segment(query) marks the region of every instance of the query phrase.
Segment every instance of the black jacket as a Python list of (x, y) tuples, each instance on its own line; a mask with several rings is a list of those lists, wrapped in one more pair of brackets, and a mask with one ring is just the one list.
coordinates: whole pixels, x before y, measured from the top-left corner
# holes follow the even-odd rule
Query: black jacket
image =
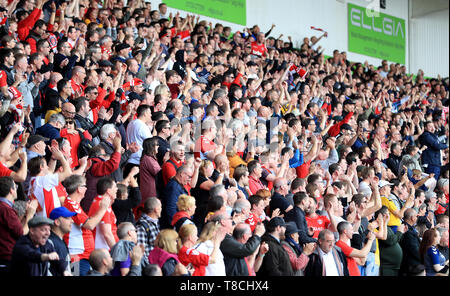
[(220, 249), (223, 254), (226, 271), (226, 276), (249, 276), (249, 272), (244, 258), (253, 254), (260, 244), (262, 239), (258, 236), (254, 235), (250, 237), (246, 244), (239, 243), (232, 235), (227, 234), (221, 244)]
[(408, 276), (416, 274), (415, 269), (417, 269), (421, 263), (420, 256), (419, 252), (420, 240), (418, 233), (414, 228), (407, 223), (408, 229), (403, 235), (399, 243), (402, 249), (403, 253), (403, 257), (400, 269), (400, 274)]
[(317, 240), (312, 237), (308, 235), (308, 228), (306, 220), (304, 211), (300, 208), (298, 206), (294, 206), (294, 208), (285, 214), (285, 221), (288, 222), (295, 222), (299, 230), (299, 241), (300, 245), (312, 242), (316, 242)]
[(266, 253), (261, 266), (258, 272), (257, 271), (257, 276), (294, 276), (294, 272), (291, 265), (288, 253), (283, 247), (281, 243), (276, 240), (271, 234), (265, 233), (262, 238), (262, 241), (267, 243), (269, 247), (269, 251)]
[(107, 123), (105, 120), (99, 118), (96, 124), (95, 124), (88, 118), (82, 117), (81, 115), (77, 114), (76, 113), (75, 118), (77, 125), (77, 127), (81, 127), (82, 129), (87, 130), (92, 137), (93, 139), (97, 137), (99, 137), (100, 131), (103, 125)]

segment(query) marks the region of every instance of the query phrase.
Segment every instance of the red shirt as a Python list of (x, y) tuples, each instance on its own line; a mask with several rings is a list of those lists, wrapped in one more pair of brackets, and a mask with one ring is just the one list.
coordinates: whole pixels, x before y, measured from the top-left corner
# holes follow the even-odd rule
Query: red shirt
[(216, 149), (216, 144), (212, 141), (208, 139), (203, 135), (197, 140), (195, 144), (194, 155), (195, 158), (199, 158), (206, 159), (206, 155), (204, 155), (208, 152), (213, 151)]
[[(169, 160), (171, 160), (165, 162), (162, 167), (163, 180), (165, 185), (169, 182), (172, 177), (176, 175), (176, 169), (184, 164), (183, 162), (177, 162), (175, 159), (171, 157)], [(174, 163), (176, 166), (176, 167), (172, 164)]]
[(321, 231), (325, 229), (327, 229), (331, 222), (330, 221), (328, 218), (329, 217), (317, 215), (316, 218), (314, 218), (307, 216), (306, 217), (305, 216), (308, 227), (312, 227), (314, 231), (313, 239), (314, 238), (316, 238), (317, 239), (320, 232)]
[(349, 274), (351, 276), (361, 276), (359, 269), (356, 262), (354, 258), (350, 257), (351, 252), (355, 249), (351, 247), (341, 240), (339, 240), (336, 244), (342, 251), (346, 257), (347, 258), (347, 262)]
[(178, 258), (182, 264), (186, 266), (190, 264), (194, 266), (195, 270), (194, 271), (193, 276), (205, 276), (206, 271), (205, 267), (209, 264), (209, 260), (210, 256), (205, 254), (201, 253), (195, 249), (191, 248), (187, 248), (187, 247), (183, 245), (179, 251), (178, 256)]
[(7, 167), (2, 163), (0, 161), (0, 177), (10, 176), (13, 171)]
[(259, 179), (255, 179), (253, 176), (249, 176), (249, 188), (252, 195), (256, 194), (257, 191), (261, 189), (265, 189), (266, 188)]
[(94, 237), (92, 231), (81, 226), (87, 222), (88, 216), (81, 207), (80, 203), (73, 200), (69, 197), (67, 197), (64, 203), (64, 207), (66, 207), (69, 211), (78, 213), (74, 217), (73, 215), (72, 219), (74, 223), (72, 226), (71, 232), (64, 236), (64, 240), (69, 249), (69, 252), (71, 256), (71, 261), (74, 262), (78, 261), (82, 259), (89, 259), (89, 255), (94, 249)]
[(84, 89), (85, 87), (82, 85), (77, 83), (72, 79), (70, 80), (72, 88), (72, 93), (75, 99), (76, 98), (81, 96), (85, 96)]
[[(105, 239), (104, 235), (101, 231), (99, 225), (103, 223), (103, 224), (107, 224), (111, 225), (111, 231), (114, 237), (116, 244), (119, 240), (117, 233), (117, 226), (116, 224), (117, 220), (115, 215), (110, 205), (105, 213), (99, 224), (94, 230), (95, 248), (106, 248), (108, 251), (110, 248)], [(100, 207), (100, 203), (103, 197), (98, 195), (94, 200), (89, 210), (89, 216), (93, 216), (99, 211)]]
[(262, 56), (266, 56), (268, 51), (265, 45), (266, 44), (259, 44), (255, 41), (256, 42), (252, 42), (251, 46), (252, 48), (252, 52), (250, 52), (254, 55), (262, 57)]
[(4, 87), (7, 86), (7, 76), (5, 72), (6, 71), (0, 70), (0, 87)]
[(250, 211), (249, 217), (245, 222), (245, 223), (249, 224), (252, 232), (253, 232), (256, 227), (256, 225), (260, 222), (262, 222), (262, 220), (257, 216), (251, 212)]

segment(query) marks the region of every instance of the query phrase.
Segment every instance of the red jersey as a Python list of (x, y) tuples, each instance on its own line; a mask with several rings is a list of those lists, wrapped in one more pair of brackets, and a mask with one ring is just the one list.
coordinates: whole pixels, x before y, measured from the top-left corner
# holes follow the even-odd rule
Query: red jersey
[(246, 221), (245, 219), (245, 223), (249, 224), (252, 232), (253, 232), (256, 227), (256, 225), (260, 222), (262, 222), (262, 220), (257, 216), (251, 212), (250, 211), (249, 217)]
[(313, 239), (314, 238), (316, 238), (317, 239), (320, 232), (321, 231), (325, 229), (327, 229), (331, 222), (330, 221), (328, 218), (329, 217), (323, 216), (318, 215), (314, 218), (307, 216), (306, 217), (305, 216), (308, 227), (312, 227), (314, 231)]
[(265, 45), (266, 44), (259, 44), (255, 41), (254, 43), (253, 41), (251, 45), (252, 49), (251, 53), (257, 56), (262, 57), (267, 55), (268, 51)]
[(84, 89), (85, 88), (82, 84), (77, 84), (72, 78), (70, 81), (71, 82), (72, 90), (72, 94), (74, 97), (75, 98), (83, 96), (85, 96)]
[(0, 177), (10, 176), (13, 171), (7, 167), (1, 162), (0, 163)]
[(66, 207), (69, 211), (78, 213), (74, 217), (73, 215), (72, 219), (74, 223), (70, 232), (64, 236), (64, 241), (68, 247), (72, 262), (78, 261), (82, 259), (89, 259), (89, 255), (95, 249), (93, 231), (84, 228), (81, 226), (87, 222), (88, 216), (83, 210), (80, 205), (80, 203), (73, 200), (69, 197), (67, 197), (64, 203), (64, 207)]
[(350, 276), (361, 276), (360, 271), (354, 258), (350, 257), (350, 255), (353, 250), (354, 249), (340, 239), (336, 244), (337, 247), (341, 248), (342, 252), (343, 252), (347, 259), (348, 270)]
[(194, 273), (191, 275), (196, 276), (205, 276), (206, 271), (205, 268), (209, 263), (209, 260), (210, 256), (202, 253), (192, 248), (187, 248), (187, 247), (183, 245), (179, 251), (178, 256), (178, 258), (183, 265), (187, 266), (190, 264), (195, 267)]
[(45, 217), (49, 217), (50, 214), (53, 209), (61, 206), (60, 196), (65, 198), (67, 196), (65, 192), (61, 187), (62, 186), (58, 179), (58, 174), (50, 174), (43, 176), (36, 176), (31, 178), (30, 183), (30, 188), (29, 195), (30, 199), (36, 199), (39, 205), (36, 211), (36, 215)]
[(259, 179), (255, 179), (253, 176), (249, 176), (249, 188), (252, 195), (256, 194), (257, 191), (261, 189), (266, 189), (266, 188)]
[[(116, 244), (119, 240), (117, 234), (117, 228), (116, 224), (117, 220), (115, 215), (110, 205), (100, 222), (94, 230), (95, 246), (96, 249), (100, 248), (104, 248), (108, 250), (110, 249), (109, 245), (108, 245), (103, 233), (101, 232), (100, 224), (110, 224), (112, 233), (114, 237)], [(100, 206), (100, 202), (103, 197), (98, 195), (94, 200), (89, 210), (89, 216), (93, 216), (99, 210)]]
[(5, 87), (9, 86), (7, 84), (7, 76), (5, 71), (1, 70), (0, 71), (0, 87)]
[(202, 135), (197, 141), (195, 144), (194, 155), (195, 158), (201, 158), (202, 160), (207, 158), (206, 155), (208, 152), (213, 151), (216, 149), (216, 144)]

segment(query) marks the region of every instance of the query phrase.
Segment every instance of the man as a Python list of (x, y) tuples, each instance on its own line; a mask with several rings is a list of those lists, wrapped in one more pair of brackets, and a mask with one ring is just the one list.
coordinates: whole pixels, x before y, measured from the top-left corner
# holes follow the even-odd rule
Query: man
[(39, 156), (44, 157), (46, 153), (46, 146), (45, 142), (50, 140), (40, 135), (34, 134), (36, 135), (31, 135), (28, 139), (26, 146), (27, 158), (29, 160)]
[(281, 241), (284, 237), (286, 226), (284, 219), (280, 217), (273, 217), (267, 224), (267, 229), (266, 233), (262, 236), (262, 241), (267, 243), (269, 247), (269, 251), (265, 255), (261, 267), (257, 273), (257, 276), (293, 276), (294, 274), (292, 267), (290, 263), (289, 255), (283, 247)]
[(221, 144), (222, 145), (217, 145), (213, 142), (217, 137), (217, 129), (214, 120), (206, 120), (202, 122), (201, 130), (201, 134), (200, 138), (196, 141), (194, 151), (194, 157), (198, 157), (202, 159), (208, 159), (214, 161), (216, 155), (220, 154), (224, 154), (225, 150), (225, 146)]
[(446, 260), (449, 260), (449, 228), (439, 227), (437, 229), (439, 232), (441, 236), (440, 242), (439, 243), (437, 247), (440, 253), (444, 256)]
[(28, 233), (28, 227), (27, 223), (33, 218), (37, 205), (37, 201), (34, 201), (27, 206), (24, 218), (23, 219), (19, 219), (18, 215), (13, 207), (14, 203), (17, 198), (17, 192), (16, 185), (11, 177), (1, 177), (0, 180), (0, 274), (5, 275), (8, 273), (10, 265), (13, 248), (17, 240), (23, 235)]
[(176, 170), (185, 163), (185, 148), (184, 146), (181, 142), (177, 141), (173, 143), (172, 143), (170, 151), (170, 157), (162, 166), (162, 173), (164, 184), (165, 186), (169, 182), (172, 177), (176, 175)]
[(249, 189), (251, 194), (254, 195), (258, 190), (267, 188), (261, 183), (260, 179), (262, 175), (262, 169), (260, 164), (257, 160), (253, 160), (249, 162), (247, 166), (249, 174)]
[(137, 118), (129, 123), (126, 130), (126, 141), (128, 145), (132, 145), (130, 144), (135, 143), (141, 148), (136, 152), (131, 154), (125, 167), (123, 172), (126, 177), (133, 166), (139, 166), (142, 153), (142, 147), (144, 140), (152, 137), (151, 131), (148, 125), (151, 121), (152, 116), (151, 107), (148, 105), (140, 105), (137, 109), (136, 114)]
[(258, 248), (261, 242), (261, 237), (265, 231), (263, 224), (258, 224), (253, 235), (248, 224), (244, 223), (238, 223), (233, 230), (233, 236), (227, 233), (223, 241), (221, 242), (220, 249), (223, 253), (226, 271), (226, 276), (247, 276), (251, 275), (252, 270), (249, 270), (249, 267), (247, 257), (253, 254)]
[(29, 198), (38, 200), (39, 206), (35, 215), (46, 217), (48, 217), (51, 211), (56, 207), (61, 206), (61, 202), (66, 196), (61, 183), (73, 173), (68, 162), (58, 147), (51, 147), (50, 150), (52, 153), (52, 161), (60, 161), (63, 169), (60, 173), (50, 173), (49, 167), (44, 157), (39, 156), (34, 158), (29, 161), (28, 165), (30, 176), (31, 176), (29, 190)]
[(288, 201), (286, 197), (286, 196), (289, 192), (290, 187), (289, 186), (286, 179), (284, 178), (277, 178), (274, 182), (274, 193), (272, 196), (269, 206), (270, 210), (270, 214), (272, 214), (275, 209), (279, 209), (281, 215), (285, 215), (294, 208)]
[(64, 186), (68, 195), (64, 202), (64, 207), (68, 209), (69, 211), (78, 213), (72, 219), (74, 223), (70, 232), (64, 236), (64, 241), (68, 247), (71, 258), (71, 262), (75, 263), (75, 271), (74, 275), (78, 275), (82, 276), (86, 275), (90, 268), (89, 261), (89, 254), (93, 251), (95, 246), (94, 237), (92, 230), (99, 224), (111, 203), (111, 199), (106, 196), (103, 198), (99, 205), (99, 209), (94, 216), (88, 216), (82, 208), (80, 203), (85, 196), (86, 190), (86, 180), (84, 177), (77, 175), (72, 175), (63, 182)]
[(348, 276), (349, 274), (347, 263), (345, 256), (339, 248), (335, 246), (335, 239), (334, 234), (330, 230), (324, 229), (319, 233), (318, 238), (318, 244), (316, 248), (313, 252), (309, 257), (309, 261), (305, 269), (305, 276)]
[(144, 246), (144, 258), (148, 258), (150, 251), (153, 250), (156, 238), (160, 231), (159, 220), (158, 220), (161, 216), (162, 207), (161, 202), (158, 198), (154, 197), (149, 197), (144, 203), (143, 212), (141, 216), (138, 220), (136, 224), (137, 238), (137, 243)]
[(40, 216), (36, 216), (28, 222), (29, 233), (19, 238), (16, 243), (13, 250), (12, 255), (10, 274), (14, 276), (24, 277), (35, 276), (49, 276), (49, 267), (54, 268), (60, 272), (64, 273), (59, 264), (59, 257), (54, 248), (48, 241), (50, 234), (50, 226), (53, 225), (53, 220)]
[(31, 54), (35, 53), (37, 50), (36, 46), (38, 41), (41, 39), (47, 39), (48, 35), (47, 30), (47, 25), (45, 21), (43, 20), (37, 20), (34, 25), (32, 29), (29, 33), (25, 40), (30, 46), (31, 50)]
[(58, 113), (59, 114), (55, 114), (51, 115), (47, 123), (40, 127), (36, 129), (36, 134), (38, 134), (44, 137), (49, 139), (49, 141), (60, 138), (60, 133), (61, 129), (65, 126), (65, 119), (63, 115)]
[[(409, 197), (406, 202), (402, 206), (396, 198), (396, 196), (391, 194), (391, 186), (394, 186), (396, 188), (404, 186), (397, 180), (395, 180), (395, 185), (394, 183), (390, 183), (382, 179), (379, 183), (380, 192), (382, 204), (384, 206), (386, 206), (391, 214), (389, 219), (388, 226), (396, 233), (397, 229), (401, 224), (401, 220), (403, 217), (405, 210), (413, 206), (415, 194), (414, 187), (410, 186), (411, 191)], [(404, 194), (408, 194), (407, 192)]]
[(343, 252), (347, 259), (347, 264), (350, 276), (360, 276), (361, 274), (359, 269), (357, 265), (363, 265), (367, 255), (370, 251), (372, 244), (375, 239), (375, 235), (371, 232), (369, 232), (368, 237), (368, 241), (361, 250), (355, 249), (349, 246), (351, 237), (353, 236), (353, 228), (352, 224), (346, 221), (338, 223), (337, 228), (339, 235), (339, 240), (335, 243)]
[[(63, 239), (65, 235), (71, 232), (73, 222), (72, 217), (78, 214), (70, 211), (64, 207), (59, 207), (52, 210), (50, 217), (54, 222), (51, 228), (51, 233), (49, 239), (49, 241), (53, 246), (57, 254), (58, 254), (60, 267), (59, 269), (50, 268), (50, 271), (53, 276), (71, 276), (71, 270), (70, 263), (71, 261), (69, 251), (67, 246)], [(58, 273), (63, 269), (63, 273)]]
[(177, 212), (177, 208), (176, 204), (180, 195), (185, 194), (190, 195), (185, 186), (189, 184), (193, 175), (193, 171), (191, 167), (187, 165), (183, 165), (176, 170), (176, 175), (169, 181), (164, 189), (163, 193), (161, 197), (163, 210), (161, 218), (161, 227), (164, 228), (170, 227), (173, 216)]
[(244, 221), (246, 222), (245, 223), (249, 224), (251, 231), (253, 232), (258, 224), (262, 222), (262, 218), (260, 218), (264, 216), (265, 205), (266, 207), (263, 197), (257, 195), (253, 195), (248, 198), (249, 203), (250, 201), (251, 208), (248, 219)]
[(420, 238), (418, 232), (415, 228), (417, 221), (417, 212), (414, 208), (410, 208), (405, 211), (403, 220), (407, 227), (406, 231), (403, 235), (399, 243), (402, 249), (403, 253), (402, 263), (400, 269), (400, 275), (405, 276), (416, 276), (421, 274), (425, 270), (420, 258), (419, 250), (420, 244)]
[(389, 154), (389, 158), (386, 159), (386, 164), (389, 169), (399, 178), (398, 174), (400, 169), (400, 165), (402, 158), (402, 150), (401, 143), (395, 142), (391, 144), (391, 153)]
[[(141, 276), (141, 262), (137, 259), (135, 255), (140, 254), (140, 259), (142, 258), (143, 252), (140, 246), (136, 245), (137, 241), (137, 234), (135, 226), (130, 222), (123, 222), (119, 224), (117, 230), (117, 234), (120, 240), (112, 247), (110, 252), (114, 263), (114, 267), (111, 271), (112, 276)], [(133, 248), (139, 249), (139, 252)]]
[(83, 130), (87, 130), (92, 137), (93, 144), (97, 145), (101, 142), (99, 137), (101, 128), (112, 116), (113, 109), (108, 112), (103, 108), (100, 109), (98, 115), (98, 120), (95, 125), (89, 117), (89, 113), (91, 109), (88, 102), (86, 98), (78, 98), (75, 102), (76, 115), (75, 116), (76, 128), (82, 128)]
[(305, 209), (306, 219), (308, 228), (313, 228), (314, 232), (313, 238), (317, 239), (320, 232), (324, 229), (328, 229), (331, 223), (330, 219), (326, 216), (318, 215), (316, 211), (318, 210), (317, 200), (313, 197), (310, 197), (309, 206)]
[(310, 202), (310, 198), (308, 196), (305, 192), (297, 192), (294, 196), (294, 208), (286, 214), (286, 222), (295, 222), (299, 230), (299, 243), (304, 244), (314, 242), (317, 240), (313, 238), (313, 230), (308, 228), (308, 227), (305, 215), (305, 211), (309, 206)]
[(111, 203), (102, 218), (100, 223), (96, 226), (94, 230), (95, 244), (95, 248), (104, 248), (108, 250), (117, 243), (119, 239), (117, 235), (117, 227), (116, 223), (117, 219), (111, 207), (117, 195), (117, 186), (115, 181), (110, 177), (104, 177), (98, 180), (97, 187), (97, 196), (94, 200), (89, 210), (89, 216), (94, 216), (97, 212), (101, 210), (100, 206), (101, 202), (104, 197), (108, 197), (111, 199)]
[(73, 98), (77, 98), (80, 97), (85, 96), (84, 89), (85, 89), (84, 82), (84, 81), (86, 77), (86, 71), (83, 67), (79, 66), (75, 66), (72, 71), (71, 79), (70, 80), (72, 88), (72, 92)]
[(424, 125), (425, 130), (419, 138), (420, 143), (428, 148), (423, 152), (421, 157), (423, 166), (425, 167), (425, 172), (429, 174), (434, 173), (435, 180), (439, 180), (441, 169), (442, 162), (441, 161), (441, 151), (448, 148), (447, 144), (440, 143), (438, 137), (435, 133), (436, 129), (434, 123), (431, 121), (427, 121)]
[(92, 267), (92, 268), (87, 275), (90, 276), (103, 276), (109, 274), (109, 272), (113, 269), (114, 265), (113, 266), (114, 263), (108, 249), (105, 249), (99, 248), (92, 251), (92, 252), (89, 257), (89, 262)]
[(158, 140), (159, 144), (157, 156), (158, 163), (159, 163), (161, 167), (164, 163), (164, 159), (166, 158), (166, 154), (169, 153), (170, 149), (170, 145), (168, 141), (168, 139), (171, 135), (170, 128), (170, 122), (167, 120), (158, 120), (155, 125), (155, 129), (157, 133), (156, 137)]

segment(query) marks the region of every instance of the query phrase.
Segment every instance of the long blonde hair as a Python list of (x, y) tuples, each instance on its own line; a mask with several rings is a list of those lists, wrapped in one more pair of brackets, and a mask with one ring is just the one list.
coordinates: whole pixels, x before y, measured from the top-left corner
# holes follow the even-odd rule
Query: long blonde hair
[(180, 243), (179, 235), (178, 234), (175, 230), (171, 229), (165, 229), (161, 230), (157, 237), (155, 241), (155, 245), (160, 248), (170, 253), (174, 254), (178, 254), (178, 252), (181, 246)]
[(212, 239), (216, 233), (220, 226), (219, 222), (208, 222), (203, 228), (198, 240), (197, 239), (197, 243), (199, 243), (207, 241)]

